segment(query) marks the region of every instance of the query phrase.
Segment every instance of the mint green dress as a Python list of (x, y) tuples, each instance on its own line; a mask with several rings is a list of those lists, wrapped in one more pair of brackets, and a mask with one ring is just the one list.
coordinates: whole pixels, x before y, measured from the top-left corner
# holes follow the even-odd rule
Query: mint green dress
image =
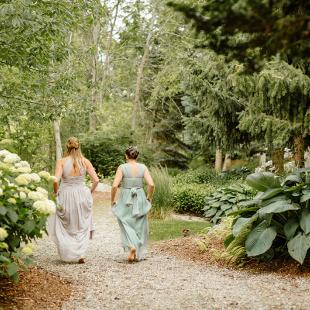
[(132, 247), (136, 248), (137, 254), (137, 259), (140, 260), (145, 257), (147, 250), (147, 243), (149, 231), (147, 216), (152, 204), (147, 199), (143, 187), (144, 174), (146, 167), (144, 164), (139, 164), (137, 176), (133, 176), (132, 173), (130, 164), (126, 164), (120, 165), (123, 175), (120, 194), (117, 203), (112, 209), (112, 211), (117, 218), (121, 234), (121, 239), (124, 250), (127, 251)]

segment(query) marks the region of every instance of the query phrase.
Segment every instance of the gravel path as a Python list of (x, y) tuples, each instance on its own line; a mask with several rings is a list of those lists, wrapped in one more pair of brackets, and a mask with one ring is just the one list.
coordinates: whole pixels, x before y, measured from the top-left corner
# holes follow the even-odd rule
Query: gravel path
[(310, 301), (310, 279), (302, 278), (288, 278), (270, 274), (255, 275), (242, 271), (233, 271), (215, 267), (206, 267), (189, 262), (166, 256), (159, 256), (151, 252), (147, 260), (133, 264), (126, 263), (125, 257), (120, 248), (119, 235), (117, 224), (107, 204), (97, 203), (95, 207), (96, 235), (89, 248), (87, 262), (83, 265), (62, 263), (58, 259), (55, 247), (47, 238), (39, 242), (36, 257), (38, 265), (49, 271), (56, 273), (72, 281), (75, 285), (75, 294), (63, 305), (62, 309), (74, 309), (78, 310), (91, 309), (115, 309), (122, 310), (133, 309), (138, 310), (169, 309), (173, 310), (182, 309), (198, 310), (203, 309), (309, 309)]

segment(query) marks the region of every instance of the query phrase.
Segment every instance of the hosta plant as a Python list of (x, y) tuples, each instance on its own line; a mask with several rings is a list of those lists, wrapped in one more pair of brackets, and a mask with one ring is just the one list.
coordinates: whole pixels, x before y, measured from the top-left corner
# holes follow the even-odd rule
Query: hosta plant
[(246, 231), (246, 238), (244, 238), (244, 245), (247, 256), (265, 259), (270, 259), (275, 256), (285, 255), (289, 255), (301, 264), (302, 264), (309, 253), (310, 243), (310, 208), (309, 204), (310, 194), (310, 184), (307, 169), (302, 169), (294, 174), (288, 175), (285, 179), (281, 179), (273, 174), (268, 172), (251, 174), (247, 178), (247, 183), (253, 188), (259, 191), (254, 199), (244, 202), (242, 208), (233, 214), (237, 216), (232, 227), (232, 235), (228, 238), (226, 243), (228, 244)]
[(245, 185), (239, 184), (230, 187), (222, 188), (214, 192), (209, 196), (205, 198), (204, 216), (208, 219), (214, 224), (218, 223), (222, 217), (226, 217), (228, 215), (233, 211), (238, 211), (240, 202), (246, 201), (250, 199), (254, 196), (254, 191), (249, 187)]
[(9, 276), (14, 280), (18, 280), (18, 269), (29, 261), (29, 256), (32, 252), (32, 241), (43, 236), (41, 235), (45, 230), (46, 221), (49, 214), (55, 212), (55, 205), (53, 201), (49, 199), (49, 195), (48, 191), (49, 185), (53, 178), (48, 172), (43, 171), (38, 174), (31, 171), (30, 165), (26, 162), (21, 160), (18, 155), (10, 153), (6, 150), (0, 150), (0, 276)]

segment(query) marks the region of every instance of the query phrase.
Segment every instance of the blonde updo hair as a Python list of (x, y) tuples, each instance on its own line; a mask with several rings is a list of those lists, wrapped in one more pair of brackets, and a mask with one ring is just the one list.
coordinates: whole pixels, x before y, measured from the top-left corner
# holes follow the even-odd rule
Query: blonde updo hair
[(65, 156), (68, 156), (72, 157), (73, 161), (73, 166), (74, 172), (79, 173), (81, 168), (84, 167), (85, 169), (84, 157), (81, 152), (79, 140), (75, 137), (71, 137), (67, 140), (66, 145), (66, 151)]

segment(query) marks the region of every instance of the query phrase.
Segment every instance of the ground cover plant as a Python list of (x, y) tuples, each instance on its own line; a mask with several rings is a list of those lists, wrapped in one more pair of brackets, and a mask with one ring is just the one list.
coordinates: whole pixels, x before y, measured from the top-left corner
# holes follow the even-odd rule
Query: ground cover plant
[(18, 280), (18, 269), (30, 262), (29, 257), (32, 253), (33, 248), (32, 241), (42, 237), (46, 227), (46, 221), (49, 214), (55, 212), (56, 208), (55, 203), (49, 199), (49, 185), (53, 178), (48, 172), (42, 171), (38, 174), (32, 172), (29, 163), (21, 160), (18, 155), (11, 153), (6, 150), (1, 150), (0, 153), (0, 276), (9, 277), (16, 281)]
[(249, 187), (242, 184), (238, 184), (233, 186), (221, 188), (217, 190), (210, 195), (205, 198), (205, 207), (203, 208), (204, 216), (214, 224), (218, 223), (221, 218), (228, 216), (231, 212), (236, 211), (240, 208), (240, 203), (250, 199), (254, 196), (254, 191)]
[(310, 192), (309, 169), (302, 169), (294, 174), (290, 174), (283, 180), (273, 174), (268, 172), (252, 174), (247, 177), (247, 183), (253, 188), (259, 191), (255, 198), (243, 203), (244, 207), (234, 213), (236, 217), (232, 226), (232, 234), (227, 237), (226, 241), (226, 245), (231, 248), (242, 246), (245, 250), (245, 254), (249, 257), (254, 257), (264, 260), (269, 260), (275, 257), (284, 256), (290, 256), (302, 265), (309, 253), (310, 243), (310, 210), (309, 206)]

